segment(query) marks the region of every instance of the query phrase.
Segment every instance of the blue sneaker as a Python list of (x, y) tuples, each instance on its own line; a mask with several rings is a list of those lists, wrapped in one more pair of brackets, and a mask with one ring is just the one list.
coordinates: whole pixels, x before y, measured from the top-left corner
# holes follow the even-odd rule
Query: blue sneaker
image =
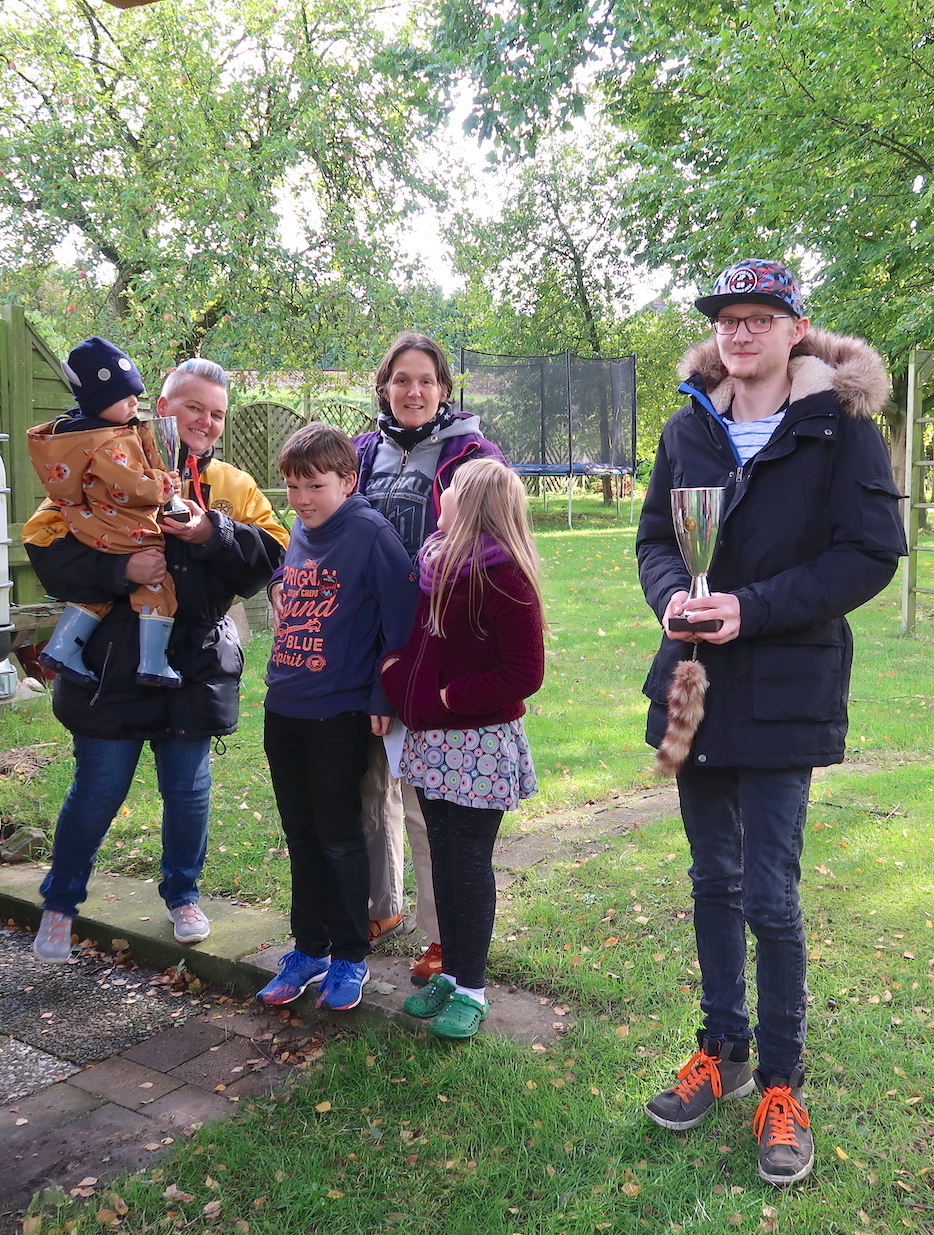
[(329, 1008), (333, 1010), (348, 1010), (360, 1004), (362, 994), (362, 987), (371, 979), (366, 962), (355, 963), (338, 959), (332, 962), (321, 988), (321, 993), (315, 1006), (319, 1008)]
[(296, 1001), (302, 994), (308, 985), (321, 982), (328, 973), (331, 965), (330, 957), (311, 957), (296, 949), (285, 954), (278, 963), (279, 971), (264, 988), (257, 993), (256, 998), (265, 1004), (271, 1006), (280, 1006)]

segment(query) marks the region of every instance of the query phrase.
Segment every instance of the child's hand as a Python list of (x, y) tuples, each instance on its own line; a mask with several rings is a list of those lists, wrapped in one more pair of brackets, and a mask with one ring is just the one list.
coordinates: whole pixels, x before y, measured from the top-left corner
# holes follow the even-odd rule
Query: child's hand
[(177, 470), (172, 470), (167, 474), (172, 486), (172, 492), (177, 495), (182, 495), (182, 483), (179, 471)]
[(388, 716), (380, 716), (370, 715), (371, 731), (374, 736), (384, 736), (388, 734), (391, 727), (393, 718)]
[(273, 612), (273, 628), (274, 634), (278, 627), (283, 617), (283, 586), (281, 582), (276, 582), (269, 587), (268, 592), (270, 604)]

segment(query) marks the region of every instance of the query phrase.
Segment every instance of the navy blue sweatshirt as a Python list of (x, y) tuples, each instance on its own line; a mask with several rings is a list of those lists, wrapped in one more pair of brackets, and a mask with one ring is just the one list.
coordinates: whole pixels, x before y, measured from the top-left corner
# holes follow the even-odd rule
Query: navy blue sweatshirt
[(296, 518), (282, 573), (283, 618), (277, 629), (266, 677), (266, 709), (288, 717), (321, 719), (356, 710), (373, 715), (394, 715), (382, 689), (377, 665), (384, 650), (407, 642), (419, 593), (412, 563), (395, 529), (358, 494), (353, 494), (320, 528), (308, 529)]

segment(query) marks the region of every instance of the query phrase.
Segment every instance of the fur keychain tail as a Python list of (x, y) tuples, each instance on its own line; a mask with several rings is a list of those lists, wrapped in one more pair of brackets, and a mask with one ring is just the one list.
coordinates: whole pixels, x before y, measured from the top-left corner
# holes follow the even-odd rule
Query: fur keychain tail
[(656, 755), (655, 766), (657, 774), (668, 777), (676, 775), (685, 762), (695, 735), (704, 715), (708, 678), (703, 664), (698, 659), (682, 660), (673, 673), (667, 696), (668, 715), (666, 731)]

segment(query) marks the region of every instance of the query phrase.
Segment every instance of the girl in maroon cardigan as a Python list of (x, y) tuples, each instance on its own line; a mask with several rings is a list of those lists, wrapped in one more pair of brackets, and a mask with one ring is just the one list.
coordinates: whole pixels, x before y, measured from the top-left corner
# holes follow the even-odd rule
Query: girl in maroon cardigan
[(536, 553), (529, 533), (526, 496), (521, 480), (499, 461), (484, 459), (463, 464), (442, 496), (438, 531), (427, 540), (419, 556), (421, 596), (411, 636), (403, 649), (388, 653), (382, 665), (384, 691), (408, 728), (402, 756), (402, 775), (416, 788), (427, 826), (445, 970), (403, 1003), (408, 1014), (431, 1020), (430, 1031), (445, 1038), (471, 1038), (487, 1014), (485, 969), (496, 906), (492, 851), (503, 813), (537, 790), (535, 775), (521, 720), (525, 699), (540, 688), (544, 670), (543, 617)]

